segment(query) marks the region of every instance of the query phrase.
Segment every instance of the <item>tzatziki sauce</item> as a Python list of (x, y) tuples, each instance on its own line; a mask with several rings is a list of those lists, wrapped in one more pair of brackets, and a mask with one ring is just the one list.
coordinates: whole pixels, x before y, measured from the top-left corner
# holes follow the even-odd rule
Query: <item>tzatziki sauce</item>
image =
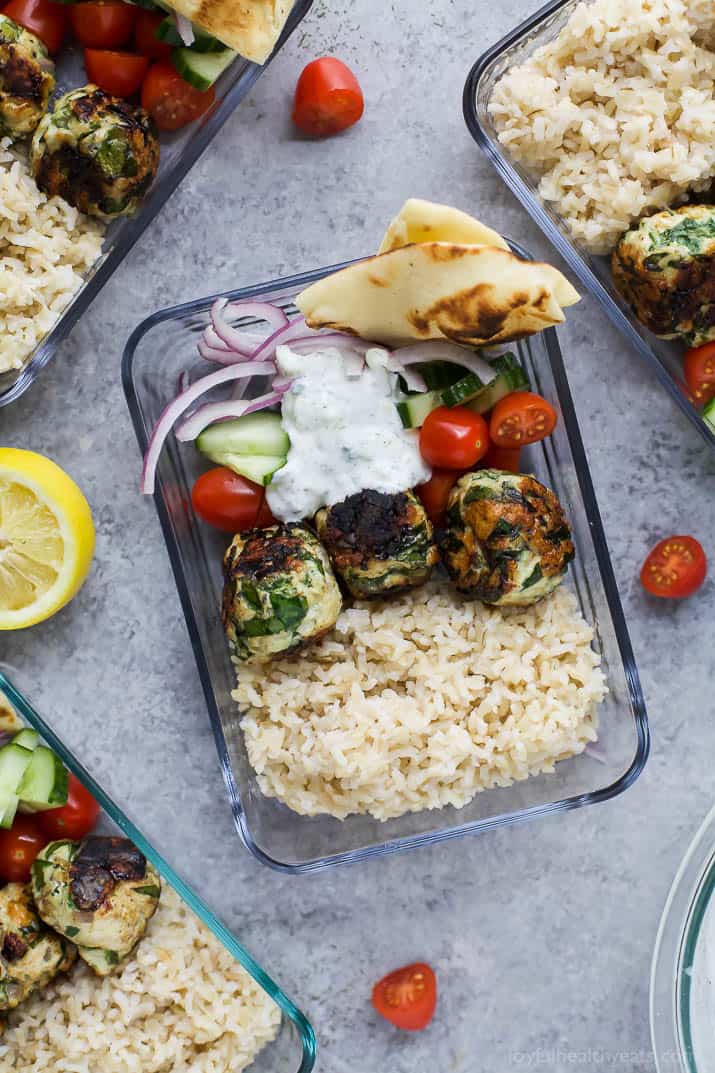
[(277, 348), (276, 361), (283, 376), (295, 378), (282, 399), (282, 424), (291, 442), (286, 464), (275, 473), (266, 493), (270, 509), (280, 521), (293, 521), (313, 516), (322, 506), (335, 504), (368, 488), (385, 493), (402, 492), (428, 480), (432, 473), (420, 455), (417, 432), (403, 429), (396, 407), (397, 376), (386, 369), (388, 353), (380, 348), (369, 349), (361, 373), (337, 349), (329, 348), (299, 355), (286, 345)]

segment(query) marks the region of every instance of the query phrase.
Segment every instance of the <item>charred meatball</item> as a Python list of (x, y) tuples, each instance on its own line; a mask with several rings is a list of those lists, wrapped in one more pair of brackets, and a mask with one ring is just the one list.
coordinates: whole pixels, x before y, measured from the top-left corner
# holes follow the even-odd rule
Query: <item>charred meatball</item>
[(9, 883), (0, 890), (0, 1011), (13, 1009), (33, 992), (43, 988), (58, 974), (69, 969), (76, 958), (76, 949), (70, 942), (46, 928), (37, 914), (29, 884)]
[(38, 912), (43, 921), (76, 945), (80, 957), (100, 976), (108, 975), (128, 956), (145, 933), (149, 921), (155, 912), (161, 892), (161, 880), (155, 869), (129, 840), (117, 837), (91, 836), (79, 842), (66, 840), (50, 843), (35, 860), (32, 870), (32, 890)]
[(664, 338), (682, 337), (691, 347), (715, 340), (715, 206), (691, 205), (676, 209), (669, 209), (644, 219), (624, 235), (613, 254), (612, 269), (615, 283), (639, 320), (653, 333)]
[(316, 527), (336, 572), (352, 595), (357, 598), (376, 598), (413, 588), (426, 582), (439, 559), (431, 524), (421, 503), (411, 491), (393, 494), (367, 490), (349, 497), (338, 504), (323, 509), (316, 515)]
[(54, 66), (42, 41), (6, 16), (0, 14), (0, 134), (18, 138), (32, 134), (42, 119), (55, 86)]
[(222, 616), (226, 635), (239, 659), (260, 661), (297, 648), (321, 636), (335, 624), (341, 609), (341, 595), (325, 550), (312, 532), (305, 525), (289, 523), (239, 533), (234, 538), (224, 557), (224, 591)]
[(127, 101), (108, 95), (93, 84), (70, 92), (59, 98), (40, 123), (33, 137), (30, 160), (32, 172), (39, 187), (49, 195), (59, 195), (84, 213), (106, 219), (133, 213), (155, 177), (159, 160), (159, 143), (153, 123), (145, 111)]
[(457, 482), (450, 495), (447, 511), (447, 525), (442, 546), (442, 557), (448, 571), (460, 592), (489, 604), (524, 606), (533, 604), (557, 588), (565, 576), (568, 564), (575, 556), (570, 529), (556, 495), (531, 476), (486, 469), (466, 474)]

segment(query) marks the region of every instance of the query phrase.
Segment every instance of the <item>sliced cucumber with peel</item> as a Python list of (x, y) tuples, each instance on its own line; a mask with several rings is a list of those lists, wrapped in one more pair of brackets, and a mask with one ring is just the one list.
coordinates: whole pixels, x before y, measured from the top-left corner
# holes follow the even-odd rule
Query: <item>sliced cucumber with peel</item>
[(184, 80), (200, 91), (206, 91), (214, 84), (235, 58), (237, 54), (234, 50), (226, 48), (216, 52), (200, 52), (191, 47), (173, 48), (171, 59), (175, 68)]
[(703, 418), (711, 431), (715, 434), (715, 398), (708, 402), (703, 411)]
[(228, 452), (220, 456), (214, 456), (213, 460), (229, 468), (239, 475), (243, 476), (257, 484), (265, 486), (269, 485), (275, 472), (284, 466), (287, 460), (285, 456), (243, 455)]
[(13, 741), (0, 749), (0, 826), (4, 828), (11, 828), (19, 803), (19, 797), (17, 789), (33, 757), (33, 751), (18, 745)]
[(434, 390), (410, 396), (406, 399), (397, 402), (397, 409), (404, 428), (409, 429), (420, 428), (431, 411), (443, 404), (440, 390)]
[(448, 387), (441, 391), (442, 404), (450, 407), (463, 405), (481, 392), (486, 386), (479, 376), (473, 373), (468, 373), (467, 375)]
[(68, 773), (59, 757), (48, 747), (39, 744), (34, 751), (29, 765), (26, 770), (16, 791), (20, 801), (20, 812), (41, 812), (66, 804), (68, 793)]
[(496, 357), (491, 363), (498, 375), (491, 381), (465, 405), (479, 414), (484, 413), (491, 409), (503, 398), (516, 391), (528, 390), (530, 386), (527, 376), (515, 355), (510, 353)]
[(215, 461), (217, 454), (261, 455), (286, 456), (290, 445), (290, 441), (282, 426), (280, 415), (272, 412), (259, 412), (215, 423), (202, 430), (195, 443), (200, 452)]

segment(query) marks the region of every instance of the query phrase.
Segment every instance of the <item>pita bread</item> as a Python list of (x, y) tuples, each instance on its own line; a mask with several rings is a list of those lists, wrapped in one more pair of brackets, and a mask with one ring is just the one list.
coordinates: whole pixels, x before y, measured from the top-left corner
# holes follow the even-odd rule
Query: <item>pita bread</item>
[(330, 327), (393, 346), (417, 340), (446, 339), (468, 346), (483, 346), (514, 340), (564, 322), (563, 308), (580, 300), (576, 291), (560, 272), (549, 265), (522, 260), (507, 250), (484, 245), (431, 242), (401, 247), (357, 263), (310, 286), (295, 301), (311, 328)]
[(249, 60), (261, 65), (268, 59), (284, 27), (292, 7), (292, 0), (170, 0), (172, 8)]
[(462, 211), (443, 205), (420, 199), (406, 200), (399, 214), (391, 221), (377, 253), (384, 253), (410, 244), (426, 242), (445, 242), (486, 245), (508, 250), (507, 242), (496, 232)]

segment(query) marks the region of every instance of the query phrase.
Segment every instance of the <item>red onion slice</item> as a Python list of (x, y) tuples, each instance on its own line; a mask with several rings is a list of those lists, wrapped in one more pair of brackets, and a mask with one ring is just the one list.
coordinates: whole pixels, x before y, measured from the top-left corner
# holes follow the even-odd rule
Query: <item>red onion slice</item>
[(183, 392), (164, 409), (152, 433), (144, 460), (140, 488), (143, 494), (154, 494), (156, 470), (162, 448), (174, 424), (190, 405), (212, 388), (236, 379), (258, 375), (269, 375), (275, 370), (271, 364), (250, 362), (228, 366), (206, 376), (197, 381)]
[[(242, 317), (265, 321), (273, 332), (287, 326), (289, 322), (285, 313), (278, 307), (268, 303), (249, 301), (242, 301), (230, 303), (224, 298), (219, 298), (213, 305), (210, 312), (212, 328), (221, 343), (234, 353), (248, 357), (252, 357), (260, 345), (260, 340), (256, 340), (255, 333), (249, 334), (245, 330), (234, 327), (228, 318)], [(213, 346), (211, 339), (206, 333), (204, 337), (205, 342)]]
[(227, 349), (214, 347), (208, 344), (205, 339), (201, 339), (197, 345), (200, 356), (210, 362), (223, 365), (230, 365), (250, 361), (250, 356), (243, 355)]
[(496, 372), (483, 358), (471, 351), (448, 341), (434, 340), (414, 344), (397, 349), (394, 353), (395, 357), (405, 366), (428, 361), (445, 361), (460, 365), (477, 376), (484, 385), (495, 378)]
[(399, 374), (403, 379), (408, 390), (418, 392), (425, 392), (427, 389), (427, 385), (423, 377), (415, 370), (405, 367), (401, 361), (399, 355), (399, 350), (389, 355), (386, 367), (390, 372)]
[(185, 46), (190, 46), (194, 43), (195, 35), (191, 21), (185, 16), (175, 11), (172, 12), (177, 30), (182, 41)]
[(176, 429), (176, 438), (183, 442), (193, 440), (208, 426), (219, 421), (246, 415), (279, 403), (286, 388), (279, 390), (274, 390), (253, 400), (231, 400), (205, 404), (198, 409)]
[(212, 325), (208, 324), (203, 333), (203, 338), (207, 345), (216, 349), (223, 349), (229, 351), (228, 347), (218, 335)]
[(252, 359), (256, 361), (274, 360), (277, 347), (289, 343), (293, 340), (305, 337), (308, 330), (302, 316), (273, 332), (253, 354)]

